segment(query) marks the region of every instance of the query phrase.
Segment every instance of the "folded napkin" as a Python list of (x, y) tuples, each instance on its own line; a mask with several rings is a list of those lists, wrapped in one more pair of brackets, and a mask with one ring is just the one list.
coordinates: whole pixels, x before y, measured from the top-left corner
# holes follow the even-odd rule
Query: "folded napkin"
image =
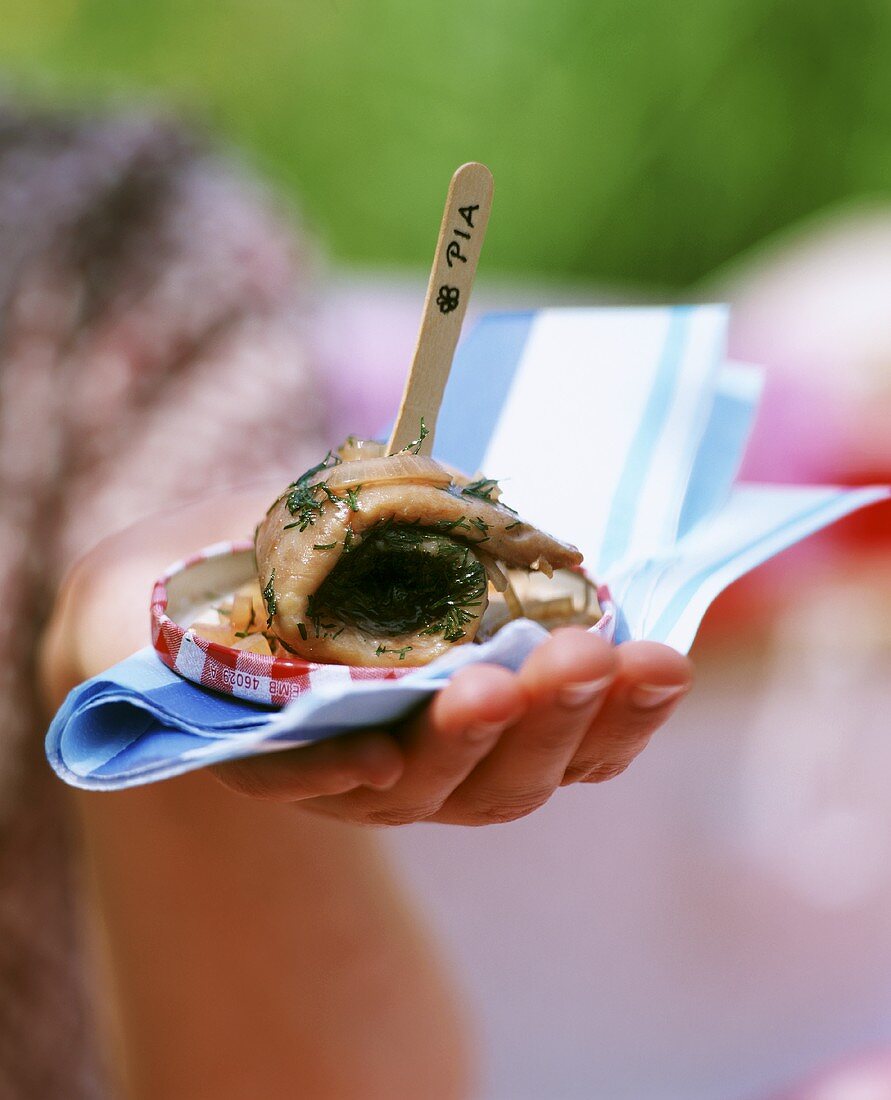
[[(506, 499), (528, 520), (581, 547), (589, 574), (609, 587), (617, 607), (616, 621), (605, 624), (616, 641), (647, 637), (687, 652), (709, 603), (727, 585), (774, 554), (846, 514), (889, 496), (886, 486), (858, 489), (768, 486), (734, 483), (762, 388), (760, 369), (726, 361), (727, 309), (716, 305), (699, 306), (563, 309), (486, 316), (459, 348), (438, 421), (434, 456), (470, 472), (481, 470), (504, 485)], [(147, 648), (72, 691), (50, 726), (45, 747), (51, 765), (68, 784), (91, 789), (117, 789), (173, 776), (214, 762), (291, 747), (366, 726), (393, 723), (432, 695), (463, 664), (488, 660), (515, 669), (548, 634), (540, 625), (519, 619), (483, 645), (458, 647), (436, 662), (393, 681), (365, 682), (330, 676), (280, 711), (216, 694), (177, 677)]]

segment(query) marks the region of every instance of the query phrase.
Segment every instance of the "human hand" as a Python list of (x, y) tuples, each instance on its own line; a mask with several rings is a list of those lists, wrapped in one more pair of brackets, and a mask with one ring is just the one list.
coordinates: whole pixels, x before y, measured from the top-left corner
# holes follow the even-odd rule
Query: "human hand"
[(300, 803), (310, 809), (357, 823), (395, 825), (425, 821), (469, 825), (502, 823), (525, 816), (545, 803), (558, 787), (577, 782), (596, 783), (618, 776), (637, 756), (691, 686), (690, 661), (668, 647), (646, 641), (613, 646), (578, 626), (559, 629), (530, 655), (517, 674), (493, 665), (475, 665), (462, 668), (431, 702), (396, 730), (368, 730), (293, 750), (225, 763), (212, 769), (223, 783), (244, 795)]
[[(639, 641), (614, 647), (578, 626), (560, 629), (532, 653), (517, 674), (490, 664), (462, 668), (431, 702), (395, 730), (370, 729), (297, 749), (220, 764), (211, 770), (228, 788), (256, 798), (296, 803), (323, 814), (362, 824), (405, 824), (421, 820), (471, 825), (505, 822), (524, 816), (545, 803), (559, 786), (576, 782), (595, 783), (617, 776), (634, 759), (691, 686), (690, 661), (666, 646)], [(147, 605), (152, 582), (168, 562), (211, 542), (240, 536), (266, 506), (271, 490), (265, 487), (207, 500), (136, 526), (100, 544), (78, 564), (63, 587), (44, 645), (44, 683), (54, 706), (70, 687), (146, 644)]]

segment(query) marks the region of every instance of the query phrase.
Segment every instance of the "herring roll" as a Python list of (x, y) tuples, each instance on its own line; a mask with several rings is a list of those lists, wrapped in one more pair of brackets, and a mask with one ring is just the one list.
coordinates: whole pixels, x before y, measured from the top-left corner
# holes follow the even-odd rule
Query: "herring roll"
[(431, 458), (407, 452), (385, 457), (379, 444), (352, 440), (300, 477), (275, 501), (256, 531), (256, 556), (269, 627), (287, 651), (311, 661), (357, 665), (424, 665), (455, 646), (473, 641), (488, 603), (488, 583), (501, 590), (508, 581), (501, 566), (544, 571), (576, 566), (583, 560), (579, 551), (528, 524), (501, 502), (497, 483), (484, 478), (473, 482)]

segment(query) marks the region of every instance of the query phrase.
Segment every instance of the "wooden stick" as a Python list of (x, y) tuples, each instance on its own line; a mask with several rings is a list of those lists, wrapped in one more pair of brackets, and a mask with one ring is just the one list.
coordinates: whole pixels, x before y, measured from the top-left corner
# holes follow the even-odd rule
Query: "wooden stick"
[(473, 283), (491, 209), (494, 184), (490, 170), (482, 163), (470, 162), (459, 167), (451, 179), (427, 290), (417, 342), (395, 425), (387, 447), (387, 454), (397, 453), (422, 436), (421, 419), (427, 432), (417, 449), (420, 454), (431, 454), (438, 414)]

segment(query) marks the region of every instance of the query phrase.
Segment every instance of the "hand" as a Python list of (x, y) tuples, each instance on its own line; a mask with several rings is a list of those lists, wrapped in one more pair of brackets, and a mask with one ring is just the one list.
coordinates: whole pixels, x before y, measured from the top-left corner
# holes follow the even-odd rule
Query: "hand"
[(395, 731), (371, 730), (276, 754), (226, 763), (213, 769), (220, 781), (244, 795), (275, 800), (300, 802), (306, 807), (342, 819), (365, 824), (406, 824), (422, 820), (467, 825), (502, 823), (525, 816), (545, 803), (559, 786), (577, 782), (596, 783), (618, 776), (639, 753), (691, 686), (690, 661), (670, 648), (650, 642), (627, 643), (616, 648), (577, 626), (558, 630), (530, 656), (517, 674), (496, 666), (478, 665), (462, 668), (423, 710)]
[[(599, 782), (620, 775), (691, 687), (689, 661), (668, 647), (641, 641), (614, 647), (577, 626), (558, 630), (530, 656), (517, 674), (495, 666), (477, 665), (461, 669), (427, 706), (395, 730), (368, 730), (302, 748), (219, 765), (212, 771), (223, 784), (251, 797), (289, 802), (341, 819), (364, 824), (402, 824), (423, 820), (474, 826), (517, 819), (544, 804), (561, 784)], [(152, 582), (169, 562), (213, 541), (240, 536), (265, 509), (277, 485), (213, 498), (140, 524), (100, 544), (79, 563), (63, 587), (44, 645), (44, 683), (53, 706), (71, 686), (147, 644), (147, 607)]]

